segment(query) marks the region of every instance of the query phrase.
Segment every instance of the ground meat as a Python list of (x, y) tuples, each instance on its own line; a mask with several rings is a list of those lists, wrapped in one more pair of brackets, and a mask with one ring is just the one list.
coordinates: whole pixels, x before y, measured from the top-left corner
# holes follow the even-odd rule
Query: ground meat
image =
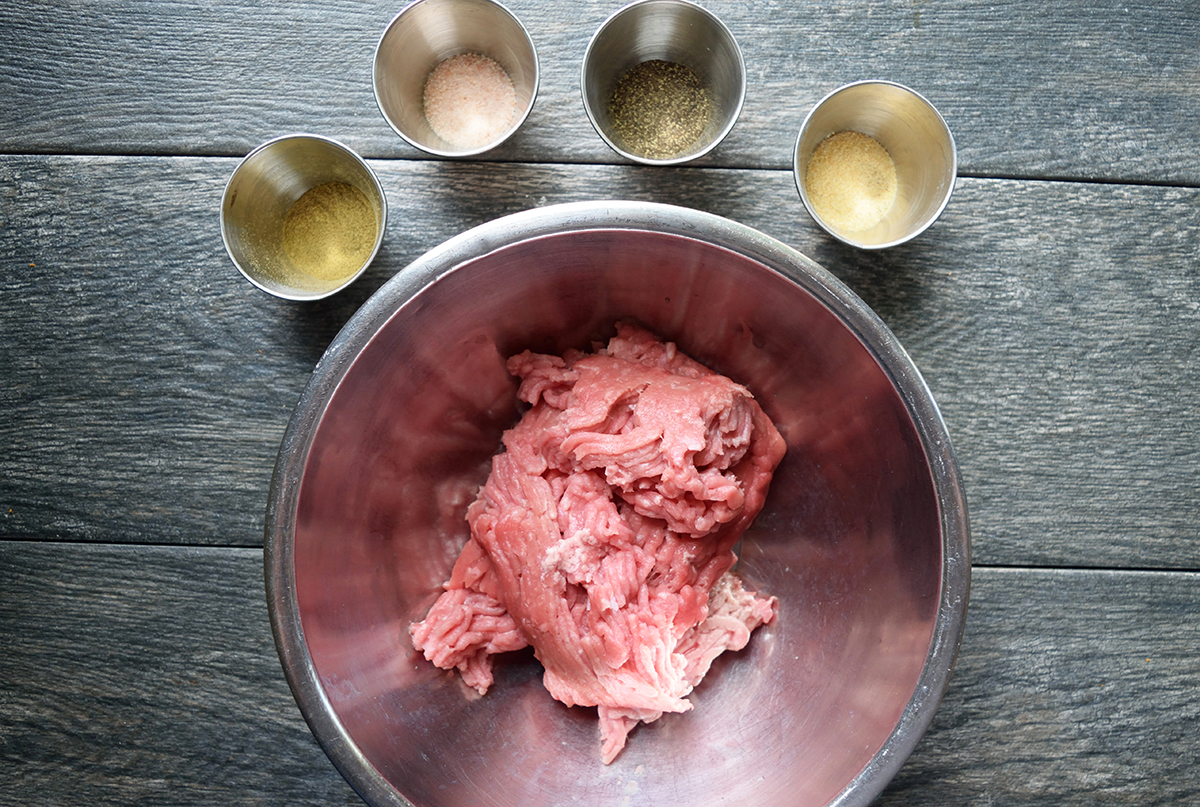
[(747, 591), (731, 569), (736, 559), (732, 548), (763, 505), (773, 471), (785, 452), (782, 437), (745, 388), (697, 363), (639, 327), (619, 323), (617, 336), (594, 354), (571, 352), (560, 358), (526, 352), (509, 359), (508, 370), (521, 379), (519, 397), (532, 406), (503, 439), (504, 451), (494, 458), (490, 477), (467, 513), (472, 535), (427, 617), (409, 628), (416, 648), (438, 667), (459, 670), (465, 682), (483, 694), (492, 684), (491, 655), (532, 645), (544, 669), (544, 684), (553, 697), (567, 705), (598, 706), (602, 757), (607, 764), (618, 754), (635, 724), (692, 708), (686, 698), (721, 652), (744, 648), (753, 629), (774, 619), (776, 602)]

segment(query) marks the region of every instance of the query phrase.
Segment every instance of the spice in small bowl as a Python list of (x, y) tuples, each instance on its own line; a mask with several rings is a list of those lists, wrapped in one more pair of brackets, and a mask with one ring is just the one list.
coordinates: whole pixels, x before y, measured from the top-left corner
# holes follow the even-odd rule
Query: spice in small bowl
[(848, 84), (826, 95), (809, 113), (801, 127), (794, 153), (794, 176), (802, 202), (819, 226), (843, 243), (865, 249), (879, 249), (901, 244), (917, 236), (934, 222), (948, 203), (956, 181), (956, 151), (953, 136), (941, 115), (924, 97), (904, 86), (889, 81), (871, 80)]
[(612, 133), (626, 150), (654, 160), (669, 160), (694, 150), (708, 128), (715, 110), (709, 91), (693, 70), (678, 63), (655, 59), (640, 63), (624, 74), (617, 82), (607, 107), (612, 126)]
[(331, 180), (315, 186), (303, 194), (289, 207), (282, 224), (282, 245), (298, 284), (341, 283), (356, 273), (370, 257), (376, 241), (378, 219), (374, 209), (364, 193), (349, 183)]
[(362, 158), (346, 146), (330, 138), (309, 134), (293, 134), (270, 140), (251, 151), (238, 165), (226, 185), (221, 212), (221, 230), (226, 250), (239, 271), (255, 286), (275, 296), (293, 300), (313, 300), (326, 297), (348, 286), (365, 270), (380, 249), (386, 225), (386, 198), (377, 177)]
[(530, 114), (538, 91), (539, 65), (535, 46), (527, 30), (509, 10), (494, 0), (414, 0), (399, 12), (386, 27), (376, 47), (373, 66), (373, 88), (378, 107), (390, 127), (412, 145), (428, 153), (446, 157), (469, 157), (494, 149), (514, 134)]
[(430, 126), (437, 135), (456, 148), (477, 149), (497, 140), (511, 127), (518, 112), (514, 84), (504, 68), (494, 59), (477, 53), (463, 53), (440, 62), (426, 79), (423, 91), (423, 109)]
[(699, 158), (715, 147), (733, 128), (744, 102), (746, 80), (744, 61), (733, 35), (717, 17), (689, 0), (637, 0), (612, 14), (593, 35), (583, 58), (581, 86), (585, 110), (595, 130), (615, 152), (637, 163), (660, 165), (675, 164)]
[(887, 150), (870, 136), (856, 131), (847, 130), (830, 135), (817, 146), (807, 164), (806, 175), (808, 196), (813, 209), (821, 219), (835, 228), (851, 233), (864, 232), (882, 221), (894, 204), (897, 194), (896, 167)]

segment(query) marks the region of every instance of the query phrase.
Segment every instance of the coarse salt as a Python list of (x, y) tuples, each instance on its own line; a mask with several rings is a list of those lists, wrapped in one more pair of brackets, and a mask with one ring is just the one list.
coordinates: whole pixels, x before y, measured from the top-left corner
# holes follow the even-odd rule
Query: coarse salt
[(489, 57), (473, 53), (464, 53), (445, 60), (437, 65), (426, 80), (423, 96), (424, 112), (429, 125), (437, 135), (455, 147), (462, 149), (478, 148), (499, 139), (510, 127), (517, 113), (516, 94), (512, 80), (500, 64)]

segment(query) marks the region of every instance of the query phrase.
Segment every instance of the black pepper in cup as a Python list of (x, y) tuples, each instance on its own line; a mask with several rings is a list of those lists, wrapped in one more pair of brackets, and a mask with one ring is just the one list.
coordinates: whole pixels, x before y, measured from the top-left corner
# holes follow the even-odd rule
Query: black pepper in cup
[(701, 140), (715, 110), (709, 92), (695, 72), (684, 65), (664, 60), (649, 60), (636, 65), (618, 80), (608, 104), (608, 111), (614, 133), (623, 143), (624, 149), (649, 159), (670, 159), (687, 153)]

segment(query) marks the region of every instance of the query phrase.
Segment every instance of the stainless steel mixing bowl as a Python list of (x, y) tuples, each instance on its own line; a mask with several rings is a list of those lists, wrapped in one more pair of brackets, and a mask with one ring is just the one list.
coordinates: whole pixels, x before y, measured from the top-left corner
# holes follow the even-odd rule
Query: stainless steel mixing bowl
[[(613, 202), (553, 206), (506, 217), (465, 232), (424, 255), (382, 287), (336, 337), (310, 379), (284, 436), (268, 502), (265, 575), (271, 621), (287, 678), (313, 732), (346, 779), (372, 805), (539, 807), (550, 805), (863, 805), (881, 791), (924, 733), (946, 688), (963, 629), (969, 582), (969, 537), (964, 495), (946, 428), (924, 381), (896, 339), (858, 297), (814, 262), (761, 233), (710, 214), (654, 204)], [(789, 443), (764, 510), (742, 541), (739, 571), (756, 589), (779, 597), (779, 619), (756, 633), (745, 651), (721, 657), (692, 697), (696, 709), (636, 728), (622, 754), (608, 767), (601, 763), (595, 710), (562, 706), (542, 689), (539, 664), (528, 652), (500, 658), (494, 688), (482, 698), (413, 652), (406, 627), (430, 606), (467, 535), (463, 514), (517, 409), (504, 358), (526, 348), (556, 352), (607, 337), (618, 318), (635, 318), (701, 361), (749, 386)]]

